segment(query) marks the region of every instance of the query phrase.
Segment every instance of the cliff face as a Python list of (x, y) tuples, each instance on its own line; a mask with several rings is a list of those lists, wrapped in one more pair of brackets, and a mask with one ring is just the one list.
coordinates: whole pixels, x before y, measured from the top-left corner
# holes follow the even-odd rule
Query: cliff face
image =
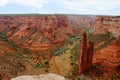
[(115, 68), (120, 65), (120, 37), (116, 39), (111, 45), (106, 48), (102, 50), (101, 50), (99, 54), (95, 55), (95, 58), (94, 56), (95, 61), (96, 63), (96, 61), (101, 63), (102, 65), (106, 67), (106, 66), (110, 68)]
[(83, 29), (93, 27), (94, 23), (94, 20), (95, 16), (88, 16), (80, 15), (82, 16), (76, 15), (70, 15), (72, 16), (68, 16), (69, 18), (71, 28), (72, 27), (78, 29)]
[(101, 34), (99, 33), (106, 33), (107, 31), (111, 32), (113, 36), (118, 37), (120, 34), (120, 17), (106, 16), (99, 16), (95, 18), (95, 25), (94, 23), (95, 33)]
[(11, 41), (15, 44), (21, 45), (20, 46), (25, 48), (29, 48), (33, 50), (35, 49), (36, 50), (41, 50), (39, 49), (45, 50), (51, 47), (51, 44), (58, 44), (62, 43), (67, 40), (69, 40), (69, 36), (72, 35), (73, 35), (73, 31), (69, 24), (69, 20), (67, 16), (61, 15), (51, 15), (47, 16), (1, 16), (0, 19), (0, 34), (1, 32), (0, 37), (1, 35), (3, 39), (4, 37)]
[(24, 48), (29, 48), (33, 50), (44, 50), (48, 49), (54, 44), (60, 44), (68, 40), (70, 40), (69, 36), (73, 35), (81, 30), (88, 28), (94, 27), (94, 31), (95, 35), (97, 32), (98, 34), (107, 32), (107, 31), (111, 32), (113, 36), (118, 37), (120, 34), (120, 18), (116, 17), (111, 17), (103, 16), (105, 17), (100, 16), (94, 17), (96, 16), (91, 16), (67, 15), (53, 15), (29, 16), (20, 15), (16, 16), (15, 15), (13, 16), (0, 16), (0, 36), (2, 36), (1, 39), (4, 43), (4, 38), (15, 44), (17, 44)]

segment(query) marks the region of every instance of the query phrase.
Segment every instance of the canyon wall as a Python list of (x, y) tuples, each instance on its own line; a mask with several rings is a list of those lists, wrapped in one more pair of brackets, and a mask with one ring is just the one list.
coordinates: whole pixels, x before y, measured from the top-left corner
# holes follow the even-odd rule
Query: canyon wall
[(94, 33), (96, 34), (105, 33), (108, 31), (111, 32), (114, 37), (118, 37), (120, 34), (120, 17), (114, 16), (97, 16), (95, 19), (94, 27), (95, 31)]
[[(82, 32), (80, 31), (89, 28), (94, 28), (94, 32), (95, 34), (106, 33), (107, 31), (111, 32), (113, 36), (118, 37), (120, 34), (120, 19), (119, 17), (105, 16), (96, 16), (78, 15), (5, 15), (1, 16), (0, 14), (0, 33), (1, 41), (0, 41), (2, 44), (5, 43), (4, 38), (5, 38), (11, 42), (18, 45), (23, 48), (28, 48), (34, 50), (44, 50), (48, 49), (52, 46), (57, 44), (61, 44), (65, 42), (70, 40), (70, 36), (72, 35), (76, 35), (76, 33)], [(10, 49), (8, 45), (7, 47)], [(0, 50), (2, 48), (1, 46)]]
[(15, 15), (13, 16), (0, 16), (0, 36), (4, 36), (1, 38), (6, 38), (10, 41), (11, 41), (15, 44), (19, 45), (24, 48), (29, 48), (33, 50), (41, 50), (39, 49), (45, 50), (49, 48), (53, 45), (60, 44), (70, 39), (69, 36), (74, 35), (73, 30), (70, 26), (69, 24), (69, 20), (67, 16), (61, 15), (49, 15), (33, 16), (27, 16), (21, 15), (15, 16)]
[(70, 26), (76, 29), (80, 29), (79, 30), (93, 27), (94, 23), (95, 16), (92, 16), (88, 15), (90, 16), (84, 15), (68, 15), (70, 24)]

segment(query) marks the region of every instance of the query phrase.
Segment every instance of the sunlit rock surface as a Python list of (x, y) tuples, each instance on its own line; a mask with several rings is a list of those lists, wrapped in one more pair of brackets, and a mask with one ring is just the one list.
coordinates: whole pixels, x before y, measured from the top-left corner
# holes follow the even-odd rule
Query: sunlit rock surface
[(37, 75), (39, 76), (35, 75), (36, 76), (26, 75), (21, 76), (11, 79), (12, 80), (67, 80), (65, 78), (59, 75), (51, 73), (47, 73), (49, 74)]

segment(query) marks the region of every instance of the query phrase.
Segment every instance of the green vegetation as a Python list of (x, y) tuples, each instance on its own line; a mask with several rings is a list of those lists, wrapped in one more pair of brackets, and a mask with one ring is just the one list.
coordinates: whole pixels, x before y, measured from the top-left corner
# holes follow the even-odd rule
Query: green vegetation
[(94, 28), (87, 28), (86, 31), (87, 34), (92, 34), (94, 32)]
[(115, 37), (111, 37), (111, 33), (109, 32), (108, 32), (104, 34), (103, 33), (101, 34), (92, 35), (94, 34), (87, 34), (89, 35), (88, 39), (94, 41), (94, 44), (95, 46), (102, 42), (104, 43), (102, 44), (96, 48), (95, 47), (95, 51), (98, 51), (106, 47), (112, 43), (115, 39)]
[(79, 44), (77, 44), (72, 48), (70, 49), (71, 55), (70, 57), (72, 61), (73, 60), (78, 61), (79, 59), (79, 47), (80, 49)]
[(104, 66), (99, 65), (101, 64), (96, 64), (94, 65), (93, 65), (91, 70), (92, 70), (95, 76), (99, 76), (104, 75), (102, 74), (106, 71), (103, 70)]
[(48, 74), (50, 66), (49, 63), (49, 62), (50, 61), (46, 60), (44, 62), (45, 69), (45, 73), (46, 71)]
[(7, 39), (7, 37), (5, 36), (0, 35), (0, 39), (6, 43), (10, 46), (15, 50), (18, 50), (18, 45), (14, 44), (14, 42)]
[(75, 36), (70, 36), (72, 42), (78, 41), (80, 39)]
[(15, 50), (19, 50), (18, 49), (19, 46), (13, 43), (15, 42), (8, 40), (7, 35), (6, 37), (7, 30), (8, 32), (8, 28), (7, 26), (3, 32), (0, 32), (0, 39), (6, 43), (10, 46)]
[(72, 65), (76, 64), (72, 61), (71, 63), (70, 61), (70, 65), (74, 66)]
[(79, 65), (78, 67), (79, 59), (79, 44), (77, 44), (73, 46), (70, 50), (71, 54), (69, 58), (71, 59), (70, 66), (71, 64), (72, 68), (70, 72), (72, 74), (69, 74), (69, 75), (74, 77), (75, 79), (77, 72), (78, 74), (78, 69)]
[(94, 50), (98, 50), (98, 51), (104, 48), (105, 48), (112, 43), (115, 39), (113, 36), (110, 40), (109, 38), (108, 41), (107, 41), (103, 44)]
[(86, 78), (78, 77), (74, 80), (86, 80)]
[(53, 54), (56, 56), (60, 55), (67, 50), (69, 49), (67, 48), (61, 48)]
[(74, 43), (71, 41), (69, 41), (65, 44), (68, 45), (72, 45)]
[(108, 32), (104, 34), (103, 33), (101, 34), (92, 35), (94, 34), (88, 34), (88, 38), (89, 40), (93, 40), (95, 45), (96, 45), (103, 41), (109, 40), (111, 38), (111, 34), (112, 33)]
[(44, 68), (44, 65), (42, 64), (37, 64), (39, 63), (35, 64), (35, 68)]

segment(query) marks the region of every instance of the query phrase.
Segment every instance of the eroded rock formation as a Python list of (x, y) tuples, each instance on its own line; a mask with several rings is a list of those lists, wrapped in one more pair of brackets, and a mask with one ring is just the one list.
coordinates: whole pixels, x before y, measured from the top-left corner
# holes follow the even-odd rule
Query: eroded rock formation
[(116, 40), (110, 45), (106, 48), (101, 50), (98, 55), (97, 53), (94, 57), (94, 63), (99, 63), (103, 66), (108, 67), (113, 69), (120, 65), (120, 44), (119, 46), (120, 42), (120, 38), (119, 38)]
[(95, 34), (106, 33), (107, 31), (113, 33), (111, 34), (115, 37), (118, 37), (120, 34), (120, 25), (119, 27), (120, 23), (120, 17), (114, 16), (97, 16), (95, 19), (95, 24), (94, 25), (95, 31), (94, 32)]
[(69, 36), (73, 35), (74, 34), (72, 29), (69, 24), (69, 20), (67, 16), (63, 15), (52, 15), (30, 16), (23, 16), (25, 15), (21, 16), (20, 15), (16, 16), (0, 16), (0, 35), (5, 37), (10, 41), (11, 41), (16, 44), (21, 46), (23, 48), (28, 48), (32, 50), (44, 50), (48, 49), (52, 47), (52, 44), (57, 45), (55, 44), (60, 44), (70, 39)]
[(87, 70), (89, 70), (92, 66), (93, 53), (94, 46), (94, 42), (93, 41), (89, 41), (89, 44), (87, 48)]
[(80, 50), (80, 62), (79, 69), (79, 73), (81, 73), (85, 71), (86, 71), (87, 65), (87, 36), (85, 31), (83, 31), (82, 34), (81, 49)]
[(94, 45), (92, 41), (89, 41), (89, 44), (87, 44), (87, 35), (85, 31), (82, 31), (82, 38), (80, 52), (80, 58), (79, 71), (78, 72), (79, 74), (83, 73), (87, 71), (91, 68), (92, 64), (93, 51)]

